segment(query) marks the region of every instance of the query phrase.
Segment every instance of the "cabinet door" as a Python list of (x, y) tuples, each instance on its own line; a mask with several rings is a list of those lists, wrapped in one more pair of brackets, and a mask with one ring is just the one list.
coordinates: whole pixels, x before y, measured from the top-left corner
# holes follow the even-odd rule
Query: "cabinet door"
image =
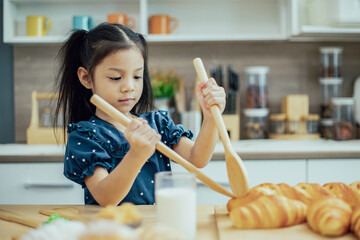
[(331, 182), (343, 182), (349, 184), (356, 181), (360, 181), (360, 159), (309, 159), (308, 166), (308, 181), (311, 183), (316, 183), (323, 184)]
[(80, 185), (72, 182), (63, 176), (63, 163), (5, 163), (0, 165), (0, 204), (84, 204), (83, 195), (83, 191)]
[(291, 159), (287, 160), (245, 160), (244, 163), (247, 169), (251, 188), (259, 184), (264, 183), (275, 183), (273, 184), (282, 183), (286, 183), (293, 186), (301, 182), (306, 182), (306, 159)]
[[(248, 175), (250, 183), (250, 188), (264, 182), (277, 183), (286, 183), (290, 185), (295, 185), (300, 182), (306, 182), (306, 161), (304, 158), (299, 160), (245, 160), (244, 163), (248, 172)], [(200, 170), (212, 179), (231, 191), (228, 180), (225, 160), (221, 161), (212, 161), (204, 168)], [(229, 197), (220, 194), (210, 189), (202, 183), (198, 181), (197, 194), (197, 204), (226, 204), (229, 199)], [(174, 172), (187, 171), (177, 164), (172, 164), (172, 168)]]

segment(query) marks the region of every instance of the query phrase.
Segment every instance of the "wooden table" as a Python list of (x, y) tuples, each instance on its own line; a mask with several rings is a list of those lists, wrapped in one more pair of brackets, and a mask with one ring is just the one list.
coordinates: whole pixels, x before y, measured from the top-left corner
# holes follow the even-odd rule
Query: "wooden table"
[[(80, 214), (86, 217), (93, 217), (101, 208), (100, 206), (86, 205), (0, 205), (0, 209), (1, 209), (27, 217), (44, 221), (47, 221), (48, 217), (39, 213), (39, 210), (65, 207), (75, 207), (80, 210)], [(214, 206), (206, 205), (198, 205), (197, 216), (197, 240), (218, 240), (214, 213)], [(0, 220), (0, 240), (9, 240), (15, 236), (20, 236), (28, 232), (32, 228), (15, 223)], [(143, 216), (143, 226), (145, 227), (155, 223), (156, 219), (156, 208), (152, 205), (143, 205), (138, 207)]]
[[(273, 240), (285, 239), (304, 240), (356, 240), (357, 238), (350, 232), (342, 237), (336, 238), (330, 238), (322, 236), (312, 231), (305, 223), (290, 227), (279, 229), (265, 229), (243, 230), (234, 228), (228, 216), (225, 205), (198, 205), (197, 214), (197, 235), (196, 240), (256, 240), (260, 239)], [(0, 205), (0, 209), (8, 211), (37, 220), (46, 221), (49, 217), (39, 214), (39, 210), (66, 207), (76, 207), (83, 216), (91, 218), (102, 208), (98, 206), (84, 205)], [(18, 237), (28, 232), (31, 228), (15, 223), (0, 220), (0, 240), (10, 240), (14, 235)], [(144, 228), (155, 223), (156, 219), (156, 209), (154, 205), (137, 206), (143, 217), (142, 225)]]

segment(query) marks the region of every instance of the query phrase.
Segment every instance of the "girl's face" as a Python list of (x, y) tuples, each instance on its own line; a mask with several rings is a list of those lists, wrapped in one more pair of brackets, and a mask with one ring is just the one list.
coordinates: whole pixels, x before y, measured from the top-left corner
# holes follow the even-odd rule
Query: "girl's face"
[[(92, 89), (93, 93), (98, 95), (124, 114), (128, 114), (139, 100), (142, 94), (143, 88), (144, 59), (140, 51), (137, 47), (131, 47), (133, 48), (118, 51), (104, 58), (102, 62), (95, 67), (94, 74), (92, 81)], [(96, 114), (101, 114), (97, 108)]]

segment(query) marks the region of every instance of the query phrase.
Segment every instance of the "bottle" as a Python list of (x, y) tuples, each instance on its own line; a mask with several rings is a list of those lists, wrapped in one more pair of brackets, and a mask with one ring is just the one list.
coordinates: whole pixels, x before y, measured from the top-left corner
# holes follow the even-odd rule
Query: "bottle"
[(244, 110), (245, 120), (245, 129), (244, 133), (246, 139), (263, 139), (267, 138), (268, 129), (267, 124), (269, 110), (267, 109), (246, 109)]
[(246, 99), (246, 104), (248, 109), (255, 108), (266, 108), (268, 107), (267, 84), (267, 75), (269, 71), (269, 68), (265, 66), (251, 66), (253, 67), (248, 67), (245, 69), (246, 73), (247, 84)]
[(342, 53), (343, 49), (340, 47), (322, 47), (319, 49), (320, 53), (320, 60), (321, 64), (320, 73), (320, 77), (334, 78), (342, 77)]
[(286, 132), (286, 115), (283, 113), (279, 113), (281, 114), (271, 114), (269, 118), (270, 120), (270, 134), (285, 134)]
[(332, 114), (333, 124), (333, 138), (336, 140), (348, 140), (356, 138), (355, 123), (354, 114), (354, 108), (355, 102), (354, 98), (332, 98), (333, 110)]
[(48, 107), (44, 107), (43, 109), (42, 107), (41, 120), (41, 127), (44, 127), (49, 128), (53, 126), (52, 121), (51, 113), (51, 109)]
[(318, 114), (308, 114), (310, 115), (303, 116), (303, 120), (305, 124), (305, 129), (306, 129), (305, 133), (310, 134), (317, 134), (319, 131), (319, 120), (320, 118)]
[(341, 94), (343, 78), (320, 78), (319, 80), (321, 88), (321, 101), (320, 114), (321, 118), (331, 118), (332, 116), (332, 108), (331, 99), (335, 97), (339, 97)]

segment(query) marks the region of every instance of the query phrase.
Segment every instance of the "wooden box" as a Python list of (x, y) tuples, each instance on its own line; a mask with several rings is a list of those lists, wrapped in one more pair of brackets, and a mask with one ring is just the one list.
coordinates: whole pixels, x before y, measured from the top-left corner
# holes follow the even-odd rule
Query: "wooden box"
[(309, 114), (309, 96), (307, 95), (287, 95), (282, 98), (282, 112), (286, 114), (287, 118), (296, 119), (300, 120), (302, 116), (305, 116)]

